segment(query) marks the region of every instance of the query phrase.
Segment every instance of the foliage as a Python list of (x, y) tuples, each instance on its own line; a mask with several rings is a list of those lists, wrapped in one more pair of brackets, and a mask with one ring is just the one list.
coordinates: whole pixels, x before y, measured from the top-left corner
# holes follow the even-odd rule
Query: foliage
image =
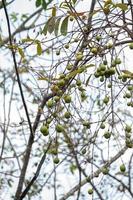
[[(133, 5), (131, 1), (121, 0), (117, 1), (107, 0), (78, 1), (74, 0), (56, 2), (51, 0), (47, 1), (41, 0), (37, 0), (33, 1), (25, 0), (24, 11), (17, 10), (16, 6), (21, 9), (19, 5), (14, 1), (7, 2), (2, 0), (0, 10), (4, 11), (0, 18), (1, 22), (0, 33), (0, 47), (1, 60), (0, 67), (0, 89), (1, 99), (0, 128), (1, 132), (0, 153), (0, 162), (1, 176), (0, 181), (1, 189), (1, 198), (20, 200), (23, 199), (43, 199), (44, 193), (46, 199), (57, 199), (61, 200), (70, 199), (89, 199), (91, 194), (93, 199), (129, 199), (133, 199), (133, 180), (132, 157), (133, 139), (132, 135), (133, 87), (132, 55), (133, 47), (133, 14)], [(31, 6), (32, 9), (26, 11)]]

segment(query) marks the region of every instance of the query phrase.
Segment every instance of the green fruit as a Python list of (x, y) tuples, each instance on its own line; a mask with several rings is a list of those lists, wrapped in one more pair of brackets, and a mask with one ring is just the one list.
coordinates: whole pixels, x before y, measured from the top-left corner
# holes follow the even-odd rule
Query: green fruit
[(57, 157), (56, 156), (53, 160), (54, 163), (57, 164), (60, 162), (59, 158)]
[(109, 139), (111, 137), (111, 133), (108, 131), (104, 133), (104, 137), (107, 139)]
[(131, 148), (133, 148), (133, 143), (131, 141), (129, 142), (126, 141), (126, 147)]
[(71, 117), (71, 113), (69, 112), (65, 112), (64, 116), (67, 120), (68, 119)]
[(85, 25), (85, 27), (83, 27), (83, 31), (86, 32), (88, 31), (88, 29)]
[(101, 75), (97, 72), (94, 73), (95, 78), (97, 78)]
[(91, 54), (92, 53), (96, 55), (98, 53), (98, 49), (95, 47), (94, 46), (91, 50)]
[(63, 79), (67, 76), (63, 73), (61, 73), (59, 78), (62, 79)]
[(110, 49), (114, 46), (113, 45), (112, 43), (108, 43), (107, 46), (108, 49)]
[(127, 125), (126, 124), (125, 131), (129, 133), (133, 130), (132, 129), (131, 126)]
[(66, 69), (70, 71), (71, 70), (72, 70), (73, 65), (70, 64), (66, 66)]
[(65, 44), (64, 48), (65, 47), (67, 49), (69, 49), (69, 44)]
[(58, 133), (59, 131), (59, 133), (64, 131), (64, 129), (62, 125), (61, 124), (57, 124), (55, 128)]
[(40, 128), (40, 132), (45, 136), (47, 136), (49, 133), (48, 127), (45, 125), (44, 125)]
[(126, 170), (126, 168), (124, 164), (123, 163), (120, 167), (120, 171), (123, 172), (127, 171)]
[(109, 88), (111, 88), (112, 84), (110, 83), (106, 86)]
[(81, 93), (81, 98), (84, 98), (82, 99), (86, 98), (86, 94), (83, 90)]
[(79, 38), (76, 38), (75, 37), (74, 42), (79, 42)]
[(126, 93), (125, 96), (127, 98), (131, 98), (132, 94), (131, 96), (131, 93)]
[(89, 195), (93, 194), (93, 189), (91, 188), (89, 189), (88, 190), (88, 194), (91, 194)]
[(56, 155), (58, 154), (58, 152), (57, 148), (53, 148), (50, 150), (51, 154)]
[(103, 63), (105, 65), (107, 65), (108, 62), (106, 61), (108, 60), (104, 60)]
[(55, 102), (57, 102), (61, 99), (60, 98), (59, 96), (55, 96), (54, 99)]
[(100, 126), (101, 129), (105, 129), (105, 124), (102, 123)]
[(121, 62), (120, 58), (116, 58), (115, 61), (116, 64), (121, 64)]
[(100, 77), (100, 82), (104, 82), (104, 77), (102, 77), (104, 76)]
[(81, 61), (83, 58), (84, 57), (82, 52), (78, 52), (76, 55), (76, 59), (77, 61)]
[(133, 49), (133, 43), (130, 43), (129, 48), (132, 49)]
[(132, 91), (133, 90), (133, 86), (131, 85), (130, 85), (126, 88), (130, 91)]
[(102, 173), (105, 175), (108, 174), (109, 170), (107, 167), (103, 167), (102, 169)]
[(130, 138), (129, 139), (131, 138), (131, 133), (126, 132), (125, 136), (126, 134), (126, 138)]
[(65, 103), (71, 103), (71, 96), (70, 95), (66, 95), (64, 98)]
[(56, 52), (57, 57), (59, 54), (60, 56), (60, 51), (58, 49)]
[(63, 79), (59, 80), (60, 81), (56, 84), (60, 87), (63, 87), (65, 85), (65, 81), (66, 80)]
[(103, 98), (103, 103), (108, 104), (109, 100), (109, 97), (107, 96), (105, 96), (104, 100)]
[(103, 11), (105, 15), (108, 15), (110, 12), (110, 8), (108, 6), (104, 6)]
[(114, 75), (115, 73), (115, 69), (116, 68), (112, 67), (108, 69), (108, 73), (111, 75)]
[(109, 78), (111, 75), (109, 69), (107, 69), (104, 74), (106, 78)]
[(71, 20), (69, 21), (71, 21), (75, 20), (74, 19), (73, 15), (72, 17), (71, 15), (69, 19)]
[(47, 119), (47, 124), (49, 125), (52, 121), (52, 119), (50, 118)]
[(84, 149), (86, 148), (82, 149), (82, 154), (85, 154), (86, 153), (86, 149)]
[(54, 101), (52, 100), (48, 100), (47, 105), (48, 108), (52, 108), (54, 105)]
[(83, 121), (82, 123), (84, 127), (90, 128), (90, 122), (88, 121)]
[(96, 38), (97, 41), (100, 41), (102, 39), (101, 35), (97, 35)]
[(77, 86), (81, 86), (82, 83), (81, 80), (77, 79), (79, 80), (76, 80), (76, 84)]
[(104, 64), (100, 64), (99, 68), (101, 72), (102, 71), (105, 71), (106, 70), (106, 66)]

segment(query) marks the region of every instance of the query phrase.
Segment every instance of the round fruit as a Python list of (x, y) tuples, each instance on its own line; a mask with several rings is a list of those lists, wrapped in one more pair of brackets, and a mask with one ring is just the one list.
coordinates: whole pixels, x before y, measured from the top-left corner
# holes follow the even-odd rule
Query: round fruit
[(126, 170), (126, 168), (124, 164), (123, 163), (120, 167), (120, 171), (123, 172), (127, 171)]
[(125, 96), (127, 98), (131, 98), (132, 95), (130, 93), (126, 93)]
[(66, 66), (66, 69), (70, 71), (71, 70), (72, 70), (73, 65), (70, 64)]
[(102, 123), (100, 126), (101, 129), (105, 129), (105, 124)]
[(112, 43), (108, 43), (107, 46), (108, 49), (110, 49), (114, 46), (113, 45)]
[(103, 63), (105, 65), (107, 65), (108, 62), (106, 61), (108, 60), (104, 60)]
[(97, 35), (96, 38), (97, 41), (100, 41), (102, 39), (101, 35)]
[(130, 43), (129, 48), (132, 49), (133, 49), (133, 43)]
[(106, 5), (103, 9), (104, 14), (107, 15), (110, 13), (110, 8), (107, 6)]
[(64, 47), (67, 49), (69, 49), (69, 44), (66, 44)]
[(71, 113), (69, 112), (65, 112), (64, 116), (67, 120), (68, 119), (71, 117)]
[(121, 62), (120, 58), (116, 58), (115, 61), (116, 64), (121, 64)]
[(58, 154), (58, 152), (57, 148), (53, 148), (50, 150), (51, 154), (56, 155)]
[(93, 189), (91, 188), (89, 189), (88, 190), (88, 194), (91, 194), (89, 195), (93, 194)]
[(74, 42), (79, 42), (79, 38), (76, 38), (75, 37)]
[(63, 79), (59, 80), (58, 84), (57, 82), (58, 86), (63, 87), (65, 85), (65, 81), (66, 80)]
[(81, 80), (77, 79), (79, 80), (76, 80), (76, 84), (77, 86), (81, 86), (82, 83)]
[(63, 132), (64, 129), (62, 125), (61, 124), (57, 124), (55, 129), (56, 129), (57, 132)]
[(116, 68), (112, 67), (108, 70), (108, 72), (110, 75), (114, 75), (115, 73), (115, 69)]
[(90, 128), (90, 122), (88, 121), (83, 121), (82, 125), (83, 123), (83, 127), (84, 126), (88, 128)]
[(74, 19), (73, 15), (72, 17), (71, 15), (69, 19), (71, 20), (69, 21), (71, 21), (75, 20)]
[(88, 29), (85, 25), (85, 27), (83, 27), (83, 31), (86, 32), (88, 31)]
[(104, 64), (100, 64), (99, 68), (101, 71), (105, 71), (106, 70), (106, 66)]
[(55, 96), (54, 98), (55, 102), (57, 102), (61, 99), (60, 98), (59, 96)]
[(102, 173), (105, 175), (108, 174), (109, 170), (107, 167), (103, 167), (102, 169)]
[(111, 88), (112, 84), (110, 82), (107, 87), (110, 88)]
[(104, 100), (103, 98), (103, 103), (108, 104), (109, 100), (109, 97), (107, 96), (105, 96)]
[(107, 139), (109, 139), (111, 137), (111, 133), (108, 131), (104, 133), (104, 137)]
[(45, 125), (44, 125), (40, 128), (40, 132), (45, 136), (47, 136), (49, 133), (48, 127)]
[(58, 157), (55, 157), (53, 161), (55, 164), (58, 164), (60, 161)]
[(132, 129), (131, 126), (127, 125), (126, 124), (125, 131), (129, 133), (133, 130)]
[(104, 82), (104, 77), (102, 77), (104, 76), (100, 77), (100, 82)]
[(82, 52), (78, 52), (76, 55), (76, 59), (77, 61), (81, 61), (83, 58), (84, 57)]
[(54, 101), (52, 100), (48, 100), (47, 105), (48, 108), (52, 108), (54, 105)]
[(133, 90), (133, 86), (131, 85), (130, 85), (126, 88), (130, 91), (132, 91)]
[(67, 95), (64, 97), (65, 103), (70, 103), (71, 101), (71, 96), (69, 95)]
[(57, 57), (59, 54), (60, 56), (60, 51), (58, 49), (56, 52)]
[(96, 55), (98, 53), (98, 49), (95, 47), (94, 46), (91, 50), (91, 54), (92, 53)]
[(85, 154), (86, 153), (86, 149), (84, 149), (86, 148), (82, 149), (82, 154)]

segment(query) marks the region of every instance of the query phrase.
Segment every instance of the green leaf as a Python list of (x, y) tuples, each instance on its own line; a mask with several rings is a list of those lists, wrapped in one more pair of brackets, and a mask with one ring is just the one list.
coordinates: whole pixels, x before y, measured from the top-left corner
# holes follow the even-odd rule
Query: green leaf
[(89, 80), (90, 82), (91, 75), (90, 75), (87, 80), (85, 85), (88, 86)]
[(61, 18), (58, 18), (55, 24), (55, 28), (54, 31), (56, 37), (58, 35), (59, 27), (60, 22)]
[(116, 6), (114, 7), (117, 7), (124, 11), (126, 11), (128, 9), (128, 5), (123, 3), (118, 3), (114, 5)]
[(41, 6), (41, 0), (36, 0), (36, 4), (35, 2), (36, 6), (37, 7)]
[(69, 8), (67, 3), (66, 2), (62, 2), (60, 5), (60, 8), (67, 9)]
[(61, 29), (61, 33), (64, 37), (65, 36), (67, 35), (68, 21), (69, 16), (67, 16), (62, 22)]
[(52, 16), (55, 17), (56, 15), (56, 9), (55, 5), (52, 9)]
[(46, 23), (42, 31), (43, 34), (46, 35), (47, 35), (48, 23)]
[(51, 17), (48, 21), (47, 31), (51, 34), (54, 30), (55, 26), (55, 17)]
[(47, 4), (45, 0), (42, 1), (42, 6), (45, 11), (47, 8)]
[(23, 48), (18, 47), (18, 51), (22, 59), (25, 57), (24, 53), (22, 49)]
[(77, 0), (72, 0), (73, 4), (75, 4)]
[(42, 53), (42, 48), (40, 43), (37, 43), (37, 55), (41, 55)]

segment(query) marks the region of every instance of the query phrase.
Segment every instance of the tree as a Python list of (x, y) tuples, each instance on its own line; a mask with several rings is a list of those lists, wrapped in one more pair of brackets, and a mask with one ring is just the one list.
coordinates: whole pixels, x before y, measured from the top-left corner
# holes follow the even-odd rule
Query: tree
[(29, 13), (17, 11), (17, 3), (13, 0), (8, 1), (2, 0), (0, 5), (1, 17), (0, 42), (1, 64), (0, 78), (1, 84), (1, 120), (0, 124), (1, 132), (0, 154), (1, 190), (2, 198), (8, 198), (17, 200), (28, 199), (52, 199), (56, 200), (77, 199), (120, 199), (123, 197), (128, 200), (133, 198), (133, 178), (132, 161), (133, 155), (132, 151), (133, 145), (132, 135), (133, 79), (133, 74), (131, 66), (132, 60), (133, 38), (133, 3), (129, 0), (121, 0), (117, 1), (109, 0), (93, 0), (88, 2), (72, 0), (59, 2), (39, 0), (33, 1), (23, 1), (26, 10), (28, 6), (32, 5)]

